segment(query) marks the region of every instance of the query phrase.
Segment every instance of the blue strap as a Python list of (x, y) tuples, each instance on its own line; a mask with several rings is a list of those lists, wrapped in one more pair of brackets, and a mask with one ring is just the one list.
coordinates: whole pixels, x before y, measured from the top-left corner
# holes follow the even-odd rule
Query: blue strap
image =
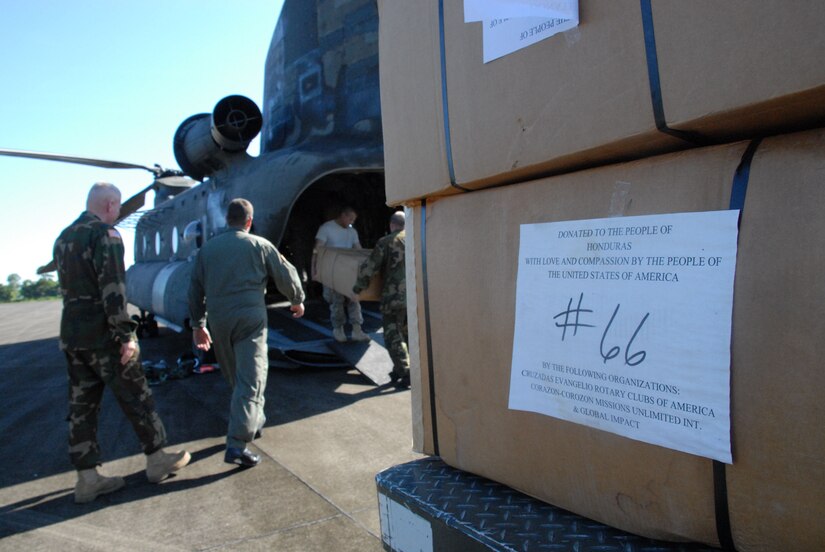
[(429, 389), (429, 397), (431, 420), (433, 447), (433, 452), (435, 456), (440, 456), (439, 450), (435, 393), (434, 368), (433, 357), (431, 324), (429, 302), (427, 252), (426, 223), (426, 198), (421, 202), (421, 222), (420, 226), (421, 246), (422, 281), (425, 327), (425, 338), (427, 354)]
[[(726, 476), (726, 464), (713, 460), (713, 469), (715, 510), (717, 533), (720, 544), (724, 550), (734, 551), (735, 547), (730, 520)], [(752, 141), (747, 148), (734, 174), (729, 205), (730, 210), (739, 210), (739, 226), (741, 224), (749, 180), (750, 168), (755, 153), (761, 142), (761, 138)]]
[(741, 212), (744, 208), (749, 178), (751, 163), (755, 153), (761, 142), (761, 138), (752, 141), (746, 150), (735, 172), (732, 187), (729, 207), (731, 210), (736, 209), (740, 210), (740, 224), (741, 222)]
[(724, 463), (713, 459), (714, 499), (717, 534), (722, 550), (735, 551), (730, 519), (726, 480), (726, 467)]
[(442, 94), (442, 105), (444, 125), (444, 131), (448, 168), (451, 187), (452, 186), (463, 191), (472, 191), (458, 184), (457, 185), (455, 174), (451, 144), (451, 132), (449, 118), (449, 109), (447, 83), (446, 52), (445, 43), (444, 7), (443, 0), (439, 0), (439, 35), (440, 51)]
[(657, 52), (651, 2), (650, 0), (641, 0), (641, 10), (650, 92), (655, 123), (657, 130), (695, 145), (711, 145), (713, 141), (695, 132), (673, 129), (668, 126), (664, 112)]

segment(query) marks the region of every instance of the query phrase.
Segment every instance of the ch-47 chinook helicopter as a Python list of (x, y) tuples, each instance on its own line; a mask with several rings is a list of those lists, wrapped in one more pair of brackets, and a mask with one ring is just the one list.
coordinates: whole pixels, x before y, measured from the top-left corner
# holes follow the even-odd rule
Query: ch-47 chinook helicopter
[[(236, 196), (250, 200), (256, 209), (252, 232), (273, 241), (307, 281), (315, 232), (320, 224), (334, 217), (334, 208), (351, 204), (359, 214), (356, 224), (363, 247), (371, 247), (385, 231), (390, 210), (385, 203), (378, 67), (378, 17), (376, 0), (285, 0), (266, 59), (263, 112), (246, 96), (228, 96), (219, 101), (211, 113), (195, 114), (181, 123), (173, 139), (174, 155), (182, 171), (168, 171), (136, 164), (0, 149), (0, 155), (11, 155), (115, 168), (147, 169), (156, 176), (148, 187), (122, 204), (121, 220), (142, 208), (146, 192), (155, 189), (155, 207), (142, 213), (136, 224), (134, 262), (127, 272), (127, 294), (129, 301), (140, 309), (144, 323), (156, 317), (177, 330), (188, 326), (187, 294), (193, 259), (199, 248), (225, 226), (226, 206)], [(248, 156), (245, 148), (262, 131), (260, 156)]]

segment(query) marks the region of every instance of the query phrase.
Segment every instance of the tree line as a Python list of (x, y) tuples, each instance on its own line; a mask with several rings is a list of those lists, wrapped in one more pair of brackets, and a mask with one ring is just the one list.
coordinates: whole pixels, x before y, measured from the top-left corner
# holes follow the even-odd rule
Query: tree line
[(42, 275), (39, 280), (35, 281), (29, 280), (22, 281), (21, 277), (17, 274), (12, 274), (7, 277), (7, 284), (0, 284), (0, 303), (61, 297), (58, 283), (53, 274), (46, 273)]

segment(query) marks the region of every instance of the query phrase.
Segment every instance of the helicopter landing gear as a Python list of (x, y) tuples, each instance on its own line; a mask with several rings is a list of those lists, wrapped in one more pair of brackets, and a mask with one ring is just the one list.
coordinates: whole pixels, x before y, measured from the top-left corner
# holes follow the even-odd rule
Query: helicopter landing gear
[(136, 321), (138, 325), (136, 331), (137, 338), (141, 338), (145, 336), (150, 337), (157, 337), (159, 334), (159, 329), (158, 324), (153, 314), (148, 314), (142, 310), (140, 315), (132, 315), (132, 320)]

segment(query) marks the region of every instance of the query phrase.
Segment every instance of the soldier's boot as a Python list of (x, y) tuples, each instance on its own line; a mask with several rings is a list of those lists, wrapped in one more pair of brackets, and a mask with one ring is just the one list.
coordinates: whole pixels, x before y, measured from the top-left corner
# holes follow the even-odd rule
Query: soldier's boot
[(167, 452), (162, 449), (160, 449), (151, 454), (147, 455), (147, 465), (146, 472), (149, 482), (156, 483), (160, 482), (172, 473), (178, 471), (188, 464), (191, 458), (190, 453), (184, 450), (173, 452)]
[(333, 329), (333, 336), (336, 341), (341, 342), (346, 342), (347, 340), (343, 327), (337, 327)]
[(357, 324), (353, 324), (352, 337), (354, 341), (359, 341), (361, 342), (370, 340), (369, 336), (362, 331), (361, 325)]
[(103, 476), (97, 472), (96, 468), (78, 471), (78, 480), (75, 487), (74, 498), (75, 503), (81, 504), (91, 502), (98, 496), (115, 491), (123, 487), (126, 481), (121, 477), (109, 477)]

